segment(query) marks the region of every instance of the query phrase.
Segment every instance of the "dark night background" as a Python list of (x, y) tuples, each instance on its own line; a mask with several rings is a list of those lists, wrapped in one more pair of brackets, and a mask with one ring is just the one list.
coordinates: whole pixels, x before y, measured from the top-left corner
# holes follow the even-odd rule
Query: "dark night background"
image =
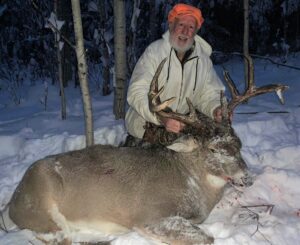
[[(64, 20), (65, 24), (62, 31), (67, 38), (74, 43), (74, 37), (70, 1), (66, 0), (45, 1), (0, 0), (0, 79), (9, 76), (14, 76), (21, 81), (25, 73), (30, 73), (31, 81), (49, 76), (55, 84), (57, 80), (57, 61), (54, 35), (51, 29), (45, 27), (46, 21), (50, 16), (51, 12), (55, 12), (60, 20)], [(220, 51), (225, 53), (242, 52), (243, 48), (243, 1), (225, 1), (221, 0), (207, 1), (176, 1), (172, 0), (138, 1), (139, 14), (135, 30), (131, 24), (133, 14), (136, 10), (134, 6), (134, 0), (126, 1), (127, 47), (132, 51), (127, 53), (129, 77), (136, 61), (149, 43), (159, 38), (167, 27), (166, 20), (168, 12), (175, 3), (182, 2), (191, 4), (200, 8), (205, 19), (204, 24), (198, 33), (211, 44), (214, 51)], [(249, 45), (250, 53), (268, 56), (270, 55), (280, 57), (281, 61), (285, 61), (284, 57), (291, 52), (300, 51), (300, 0), (263, 0), (261, 1), (250, 1), (250, 36)], [(103, 1), (82, 1), (81, 6), (85, 43), (89, 67), (89, 71), (101, 76), (104, 63), (111, 68), (114, 64), (113, 43), (113, 0)], [(76, 81), (76, 69), (75, 52), (65, 45), (64, 50), (65, 63), (69, 63), (69, 70), (65, 69), (67, 80)], [(216, 62), (223, 62), (228, 56), (224, 55), (213, 60)], [(21, 72), (14, 73), (14, 71), (26, 70), (23, 75)], [(2, 82), (0, 89), (5, 87)]]

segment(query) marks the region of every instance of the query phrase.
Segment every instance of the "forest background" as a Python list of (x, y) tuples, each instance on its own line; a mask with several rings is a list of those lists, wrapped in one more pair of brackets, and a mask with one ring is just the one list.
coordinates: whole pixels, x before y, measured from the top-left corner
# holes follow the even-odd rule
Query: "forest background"
[[(33, 86), (38, 81), (49, 78), (53, 85), (58, 84), (59, 76), (59, 70), (58, 63), (62, 65), (62, 74), (63, 86), (78, 86), (76, 55), (72, 47), (65, 40), (75, 44), (71, 4), (70, 0), (46, 0), (42, 1), (30, 0), (0, 0), (0, 91), (6, 94), (14, 105), (22, 104), (23, 81), (30, 79)], [(137, 60), (146, 47), (153, 41), (159, 38), (167, 29), (167, 14), (175, 3), (183, 2), (200, 8), (206, 21), (198, 33), (212, 45), (214, 51), (212, 59), (216, 63), (221, 63), (229, 59), (238, 52), (243, 53), (243, 1), (218, 0), (206, 1), (185, 1), (163, 0), (150, 1), (128, 0), (125, 4), (126, 28), (126, 37), (127, 83)], [(284, 63), (287, 55), (300, 50), (300, 0), (264, 0), (260, 1), (250, 1), (249, 32), (249, 53), (267, 57), (272, 56), (278, 57), (279, 62)], [(110, 94), (113, 90), (114, 68), (114, 0), (109, 0), (81, 1), (81, 12), (89, 76), (89, 81), (104, 95)], [(57, 32), (50, 28), (49, 20), (57, 19), (59, 32), (67, 39), (57, 39)], [(62, 60), (58, 61), (58, 52)], [(10, 106), (2, 103), (1, 107)]]

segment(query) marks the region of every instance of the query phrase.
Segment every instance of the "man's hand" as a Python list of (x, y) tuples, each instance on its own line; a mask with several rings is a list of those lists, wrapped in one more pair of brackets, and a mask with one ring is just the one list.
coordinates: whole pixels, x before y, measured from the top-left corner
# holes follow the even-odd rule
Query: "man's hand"
[(185, 124), (179, 121), (173, 119), (167, 118), (161, 118), (161, 121), (164, 126), (168, 132), (179, 133), (185, 126)]
[[(221, 107), (216, 107), (218, 108), (215, 108), (213, 112), (214, 120), (219, 123), (222, 121), (222, 112)], [(233, 118), (233, 113), (229, 113), (228, 116), (231, 123)]]

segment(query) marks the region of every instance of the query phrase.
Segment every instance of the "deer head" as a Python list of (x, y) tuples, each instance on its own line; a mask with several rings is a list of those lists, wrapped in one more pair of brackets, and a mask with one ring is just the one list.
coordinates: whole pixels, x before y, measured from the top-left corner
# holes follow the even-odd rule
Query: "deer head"
[[(243, 94), (239, 93), (233, 81), (226, 70), (224, 76), (232, 96), (231, 100), (227, 102), (223, 91), (220, 92), (220, 96), (222, 113), (222, 122), (216, 122), (209, 117), (195, 109), (190, 100), (186, 98), (190, 113), (184, 114), (173, 112), (168, 106), (174, 101), (174, 97), (161, 102), (160, 95), (163, 91), (164, 87), (158, 89), (158, 78), (166, 59), (161, 62), (152, 80), (148, 96), (149, 100), (149, 107), (152, 112), (157, 114), (158, 117), (173, 118), (186, 124), (185, 129), (179, 134), (167, 132), (164, 128), (147, 123), (144, 140), (165, 145), (173, 144), (179, 138), (183, 135), (187, 135), (194, 138), (201, 146), (203, 153), (206, 154), (207, 168), (213, 175), (220, 176), (224, 176), (236, 184), (244, 184), (248, 185), (250, 181), (247, 174), (241, 178), (236, 178), (233, 180), (230, 176), (235, 172), (234, 168), (238, 165), (242, 169), (247, 169), (246, 165), (242, 158), (240, 152), (242, 144), (231, 125), (231, 121), (229, 115), (233, 114), (234, 109), (240, 104), (252, 97), (262, 94), (275, 91), (279, 97), (281, 102), (283, 103), (282, 91), (286, 90), (289, 87), (279, 84), (272, 84), (257, 88), (254, 84), (253, 75), (253, 63), (250, 56), (249, 63), (249, 69), (250, 73), (247, 88)], [(223, 164), (228, 162), (232, 164)]]

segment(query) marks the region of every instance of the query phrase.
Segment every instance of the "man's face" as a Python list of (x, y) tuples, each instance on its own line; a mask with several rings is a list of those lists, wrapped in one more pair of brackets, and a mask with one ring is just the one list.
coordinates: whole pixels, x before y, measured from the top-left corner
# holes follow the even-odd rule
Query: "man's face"
[(195, 35), (197, 30), (196, 27), (196, 21), (194, 17), (187, 15), (189, 16), (183, 16), (175, 19), (174, 24), (173, 22), (170, 26), (170, 41), (171, 45), (176, 51), (181, 52), (185, 52), (190, 49), (193, 44)]

